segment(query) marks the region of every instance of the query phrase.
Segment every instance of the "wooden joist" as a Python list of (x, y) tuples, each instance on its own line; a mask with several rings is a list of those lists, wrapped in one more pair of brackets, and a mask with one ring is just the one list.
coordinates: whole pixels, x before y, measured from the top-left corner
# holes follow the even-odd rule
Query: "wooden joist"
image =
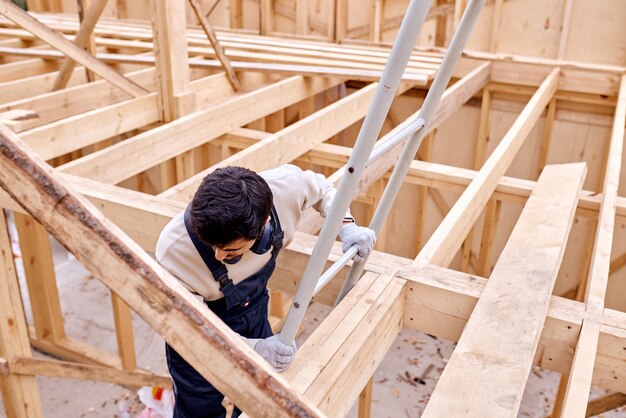
[(94, 58), (86, 52), (76, 45), (72, 43), (43, 24), (15, 5), (9, 0), (0, 0), (0, 13), (39, 38), (65, 54), (70, 58), (76, 61), (127, 93), (137, 97), (144, 95), (146, 90), (134, 82), (126, 78), (115, 71), (110, 67)]
[[(625, 138), (626, 112), (626, 74), (622, 79), (607, 158), (601, 205), (598, 219), (589, 275), (587, 279), (585, 296), (586, 310), (593, 315), (599, 315), (604, 311), (606, 294), (611, 260), (611, 253), (615, 223), (616, 205), (621, 169), (622, 157)], [(595, 319), (585, 319), (576, 349), (576, 353), (569, 376), (568, 384), (563, 405), (562, 417), (583, 417), (591, 389), (592, 377), (600, 332), (600, 325)]]
[(171, 377), (163, 375), (157, 375), (142, 371), (126, 371), (118, 370), (114, 368), (63, 361), (53, 360), (38, 359), (26, 357), (19, 357), (12, 360), (10, 366), (10, 372), (19, 375), (29, 375), (34, 376), (38, 375), (68, 379), (88, 380), (112, 383), (119, 385), (135, 387), (148, 386), (171, 387)]
[(512, 163), (514, 158), (541, 114), (551, 99), (557, 88), (559, 70), (555, 68), (545, 80), (507, 133), (482, 167), (475, 178), (457, 201), (444, 220), (433, 234), (415, 259), (414, 265), (421, 266), (432, 264), (443, 266), (448, 266), (474, 222), (480, 214), (500, 179)]
[[(424, 417), (459, 416), (464, 414), (471, 416), (510, 417), (518, 411), (548, 309), (550, 299), (573, 221), (579, 193), (586, 174), (586, 165), (581, 163), (549, 167), (544, 170), (531, 197), (528, 201), (494, 270), (432, 395), (424, 413)], [(460, 384), (464, 389), (458, 390)]]

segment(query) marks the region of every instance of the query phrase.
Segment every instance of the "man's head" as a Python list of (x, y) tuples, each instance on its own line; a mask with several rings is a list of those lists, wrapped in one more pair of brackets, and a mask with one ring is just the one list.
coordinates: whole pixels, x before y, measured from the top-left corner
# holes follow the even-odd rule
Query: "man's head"
[(272, 193), (268, 185), (263, 178), (251, 170), (241, 167), (228, 167), (216, 170), (204, 178), (192, 201), (190, 209), (190, 221), (193, 232), (207, 245), (211, 246), (215, 251), (215, 256), (219, 260), (236, 258), (251, 248), (255, 241), (260, 235), (270, 215), (272, 204)]

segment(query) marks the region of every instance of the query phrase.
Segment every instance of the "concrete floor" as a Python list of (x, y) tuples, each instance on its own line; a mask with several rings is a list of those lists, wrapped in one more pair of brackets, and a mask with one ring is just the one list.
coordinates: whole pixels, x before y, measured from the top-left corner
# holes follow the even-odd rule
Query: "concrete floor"
[[(372, 417), (416, 418), (420, 416), (450, 355), (454, 349), (454, 343), (438, 339), (410, 330), (403, 330), (374, 376)], [(72, 337), (94, 345), (112, 353), (116, 353), (116, 340), (111, 307), (110, 294), (107, 288), (94, 278), (69, 254), (59, 245), (54, 243), (54, 253), (57, 277), (67, 333)], [(135, 416), (142, 408), (135, 394), (124, 388), (112, 384), (37, 377), (45, 418), (87, 417), (91, 418), (118, 417), (120, 400), (128, 405)], [(560, 374), (534, 367), (528, 381), (518, 417), (544, 417), (550, 413), (555, 397)], [(150, 328), (136, 315), (133, 322), (138, 366), (160, 373), (166, 373), (163, 339)], [(310, 307), (304, 323), (305, 331), (299, 338), (300, 346), (329, 312), (329, 308), (315, 304)], [(602, 415), (608, 418), (626, 417), (626, 408)], [(431, 364), (430, 371), (424, 379), (425, 384), (417, 383), (413, 378), (421, 376)], [(28, 317), (30, 304), (27, 293), (22, 292)], [(21, 260), (18, 256), (16, 263), (23, 280)], [(357, 417), (356, 405), (349, 413), (349, 418)], [(594, 391), (593, 397), (601, 395), (604, 391)], [(6, 415), (0, 403), (0, 417)], [(35, 352), (35, 356), (46, 357), (42, 354)]]

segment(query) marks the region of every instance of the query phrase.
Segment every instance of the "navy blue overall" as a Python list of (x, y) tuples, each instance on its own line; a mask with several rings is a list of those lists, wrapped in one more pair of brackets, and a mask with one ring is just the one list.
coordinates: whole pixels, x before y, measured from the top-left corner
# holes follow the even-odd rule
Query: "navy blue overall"
[[(268, 319), (268, 306), (269, 296), (266, 286), (275, 268), (277, 256), (283, 244), (284, 234), (274, 207), (272, 207), (271, 218), (272, 233), (271, 240), (272, 246), (271, 259), (257, 272), (235, 285), (228, 276), (226, 266), (216, 259), (213, 249), (204, 245), (190, 229), (188, 209), (185, 213), (185, 225), (191, 240), (215, 279), (220, 283), (220, 291), (224, 294), (224, 298), (213, 301), (205, 301), (206, 305), (234, 331), (247, 338), (266, 338), (273, 335)], [(169, 372), (174, 381), (175, 403), (174, 418), (224, 418), (227, 410), (221, 404), (224, 397), (215, 387), (208, 382), (172, 348), (166, 343), (166, 355)], [(236, 408), (233, 417), (239, 416), (240, 411)]]

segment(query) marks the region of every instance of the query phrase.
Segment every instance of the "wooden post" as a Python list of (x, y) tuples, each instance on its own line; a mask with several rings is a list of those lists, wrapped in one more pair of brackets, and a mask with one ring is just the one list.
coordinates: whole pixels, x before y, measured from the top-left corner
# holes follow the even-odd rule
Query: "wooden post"
[[(23, 356), (30, 357), (31, 353), (27, 324), (26, 324), (12, 252), (7, 223), (4, 211), (0, 209), (0, 356), (9, 362), (14, 358)], [(21, 376), (13, 374), (6, 376), (0, 375), (0, 387), (5, 408), (8, 417), (21, 418), (41, 417), (42, 413), (37, 384), (35, 376)]]
[(243, 0), (229, 0), (229, 15), (230, 27), (233, 29), (239, 29), (243, 28)]
[(65, 334), (59, 296), (56, 281), (54, 266), (49, 238), (47, 231), (31, 217), (25, 214), (15, 213), (15, 222), (19, 237), (23, 260), (23, 264), (26, 278), (37, 339), (49, 341), (53, 343), (59, 343), (65, 338)]
[(537, 175), (539, 175), (546, 164), (553, 128), (556, 113), (557, 103), (556, 99), (552, 99), (549, 104), (546, 117), (541, 145), (539, 164)]
[[(422, 237), (424, 233), (425, 217), (426, 204), (429, 190), (428, 186), (419, 186), (418, 192), (417, 213), (417, 227), (415, 239), (415, 250), (418, 254), (422, 246), (423, 242)], [(419, 154), (423, 161), (430, 161), (431, 157), (434, 139), (436, 134), (436, 130), (434, 130), (425, 137), (423, 143), (420, 147)]]
[(335, 36), (333, 40), (335, 42), (340, 42), (347, 37), (348, 27), (348, 4), (349, 0), (335, 0)]
[[(169, 122), (195, 110), (195, 98), (189, 87), (190, 80), (187, 49), (185, 3), (181, 1), (150, 0), (153, 33), (155, 45), (157, 79), (158, 101), (164, 122)], [(163, 164), (161, 168), (162, 186), (166, 189), (177, 183), (181, 177), (184, 178), (190, 176), (192, 169), (185, 162), (182, 155)]]
[(361, 393), (359, 397), (358, 416), (360, 418), (371, 418), (371, 407), (373, 387), (373, 376), (372, 376), (365, 387)]
[[(489, 127), (491, 100), (491, 93), (488, 88), (484, 88), (483, 90), (479, 123), (479, 128), (477, 137), (475, 155), (473, 168), (476, 170), (480, 169), (484, 161), (487, 143), (489, 139)], [(462, 248), (462, 252), (461, 271), (469, 272), (471, 258), (471, 254), (474, 232), (474, 228), (472, 228), (464, 242)]]
[(300, 35), (309, 35), (309, 30), (308, 19), (309, 13), (308, 8), (309, 4), (308, 0), (296, 0), (296, 33)]

